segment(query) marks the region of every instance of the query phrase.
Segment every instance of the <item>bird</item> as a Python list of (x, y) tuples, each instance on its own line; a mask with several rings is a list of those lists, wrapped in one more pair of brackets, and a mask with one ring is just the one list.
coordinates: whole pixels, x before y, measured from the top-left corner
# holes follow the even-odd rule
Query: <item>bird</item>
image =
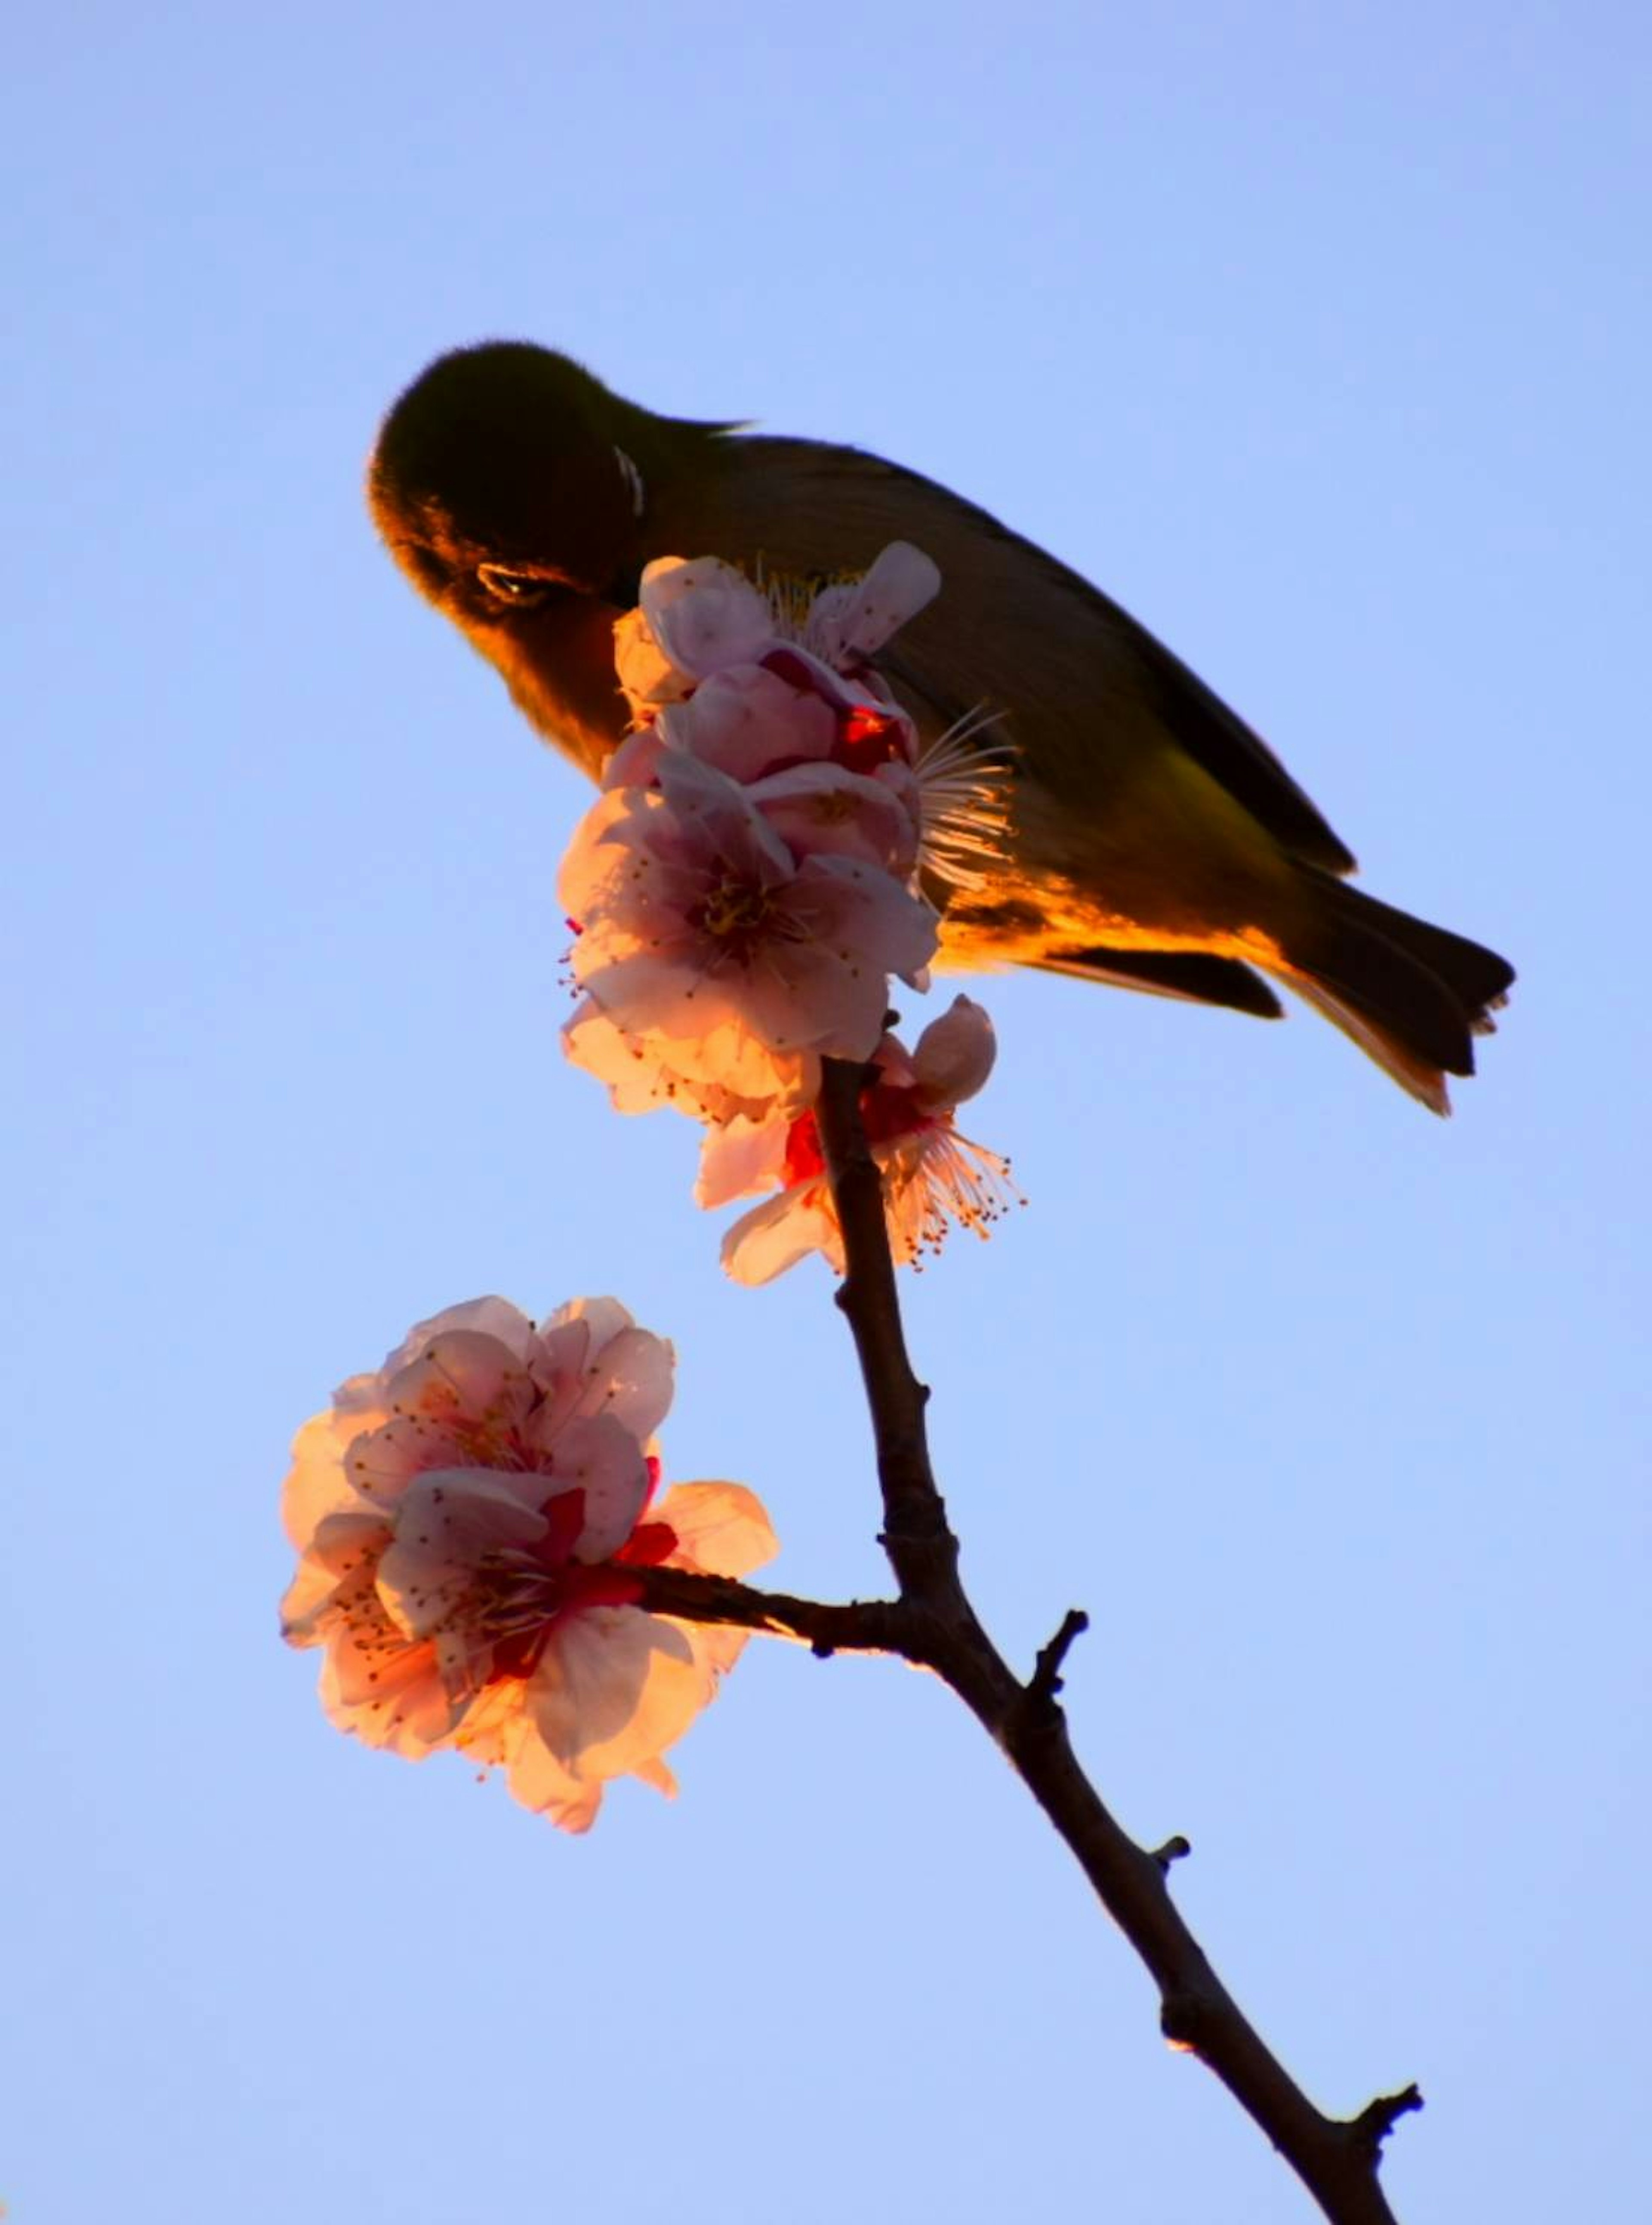
[(1009, 751), (1011, 796), (1000, 853), (965, 886), (939, 887), (942, 964), (969, 968), (1019, 964), (1269, 1017), (1280, 1015), (1277, 980), (1336, 1024), (1410, 1094), (1438, 1113), (1450, 1110), (1446, 1077), (1473, 1073), (1473, 1036), (1487, 1032), (1515, 975), (1508, 961), (1479, 944), (1382, 903), (1349, 884), (1356, 859), (1267, 745), (1177, 657), (1109, 596), (981, 508), (927, 477), (853, 447), (751, 431), (745, 422), (664, 416), (623, 398), (570, 356), (525, 340), (489, 340), (443, 353), (402, 392), (383, 419), (368, 466), (368, 505), (385, 546), (414, 586), (495, 667), (530, 725), (595, 780), (631, 726), (614, 672), (614, 624), (637, 604), (642, 568), (656, 558), (717, 555), (756, 575), (822, 582), (862, 573), (889, 542), (913, 543), (939, 565), (943, 589), (872, 661), (926, 738), (991, 719)]

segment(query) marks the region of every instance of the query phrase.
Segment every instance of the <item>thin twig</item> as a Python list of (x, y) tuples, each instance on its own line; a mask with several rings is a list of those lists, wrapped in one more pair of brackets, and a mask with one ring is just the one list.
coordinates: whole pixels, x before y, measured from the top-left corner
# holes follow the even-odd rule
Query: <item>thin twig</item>
[(958, 1592), (957, 1548), (929, 1461), (925, 1417), (928, 1391), (915, 1378), (908, 1358), (883, 1210), (882, 1179), (866, 1140), (858, 1106), (864, 1070), (852, 1064), (827, 1060), (815, 1111), (822, 1147), (844, 1234), (847, 1272), (836, 1296), (853, 1336), (871, 1414), (884, 1518), (882, 1540), (905, 1598), (951, 1600)]
[(1067, 1655), (1076, 1639), (1089, 1628), (1089, 1617), (1082, 1610), (1069, 1609), (1054, 1635), (1035, 1657), (1035, 1672), (1026, 1689), (1027, 1702), (1035, 1706), (1053, 1704), (1063, 1687), (1061, 1670)]
[(816, 1116), (841, 1228), (846, 1270), (837, 1299), (853, 1334), (871, 1413), (884, 1512), (883, 1542), (902, 1595), (889, 1632), (909, 1658), (933, 1668), (957, 1693), (1005, 1752), (1158, 1984), (1165, 2038), (1204, 2060), (1290, 2163), (1332, 2225), (1396, 2225), (1377, 2175), (1381, 2142), (1400, 2114), (1421, 2105), (1416, 2088), (1371, 2103), (1351, 2120), (1328, 2118), (1304, 2094), (1239, 2009), (1171, 1900), (1166, 1873), (1187, 1842), (1172, 1839), (1155, 1853), (1137, 1845), (1112, 1817), (1073, 1753), (1057, 1693), (1062, 1661), (1080, 1625), (1070, 1614), (1023, 1686), (983, 1630), (958, 1576), (958, 1550), (930, 1465), (924, 1421), (927, 1392), (913, 1374), (904, 1341), (879, 1177), (860, 1119), (861, 1068), (827, 1060)]
[(1351, 2120), (1351, 2128), (1357, 2139), (1369, 2150), (1375, 2168), (1382, 2144), (1402, 2114), (1421, 2110), (1425, 2106), (1419, 2087), (1414, 2082), (1395, 2095), (1376, 2098)]
[(628, 1569), (623, 1572), (640, 1587), (640, 1603), (651, 1612), (674, 1616), (680, 1620), (736, 1626), (805, 1643), (821, 1658), (838, 1652), (876, 1652), (905, 1657), (908, 1644), (903, 1610), (898, 1601), (824, 1603), (761, 1590), (732, 1579), (666, 1567)]

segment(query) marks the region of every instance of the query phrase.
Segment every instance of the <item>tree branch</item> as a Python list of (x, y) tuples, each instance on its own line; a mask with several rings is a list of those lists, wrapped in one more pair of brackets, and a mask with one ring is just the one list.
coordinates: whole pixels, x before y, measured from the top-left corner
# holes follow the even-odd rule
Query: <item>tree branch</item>
[[(982, 1628), (958, 1575), (958, 1549), (930, 1464), (924, 1420), (927, 1393), (913, 1373), (905, 1345), (878, 1173), (859, 1118), (863, 1068), (828, 1059), (815, 1112), (842, 1233), (846, 1272), (836, 1298), (853, 1335), (871, 1414), (884, 1513), (883, 1543), (901, 1590), (898, 1603), (810, 1613), (886, 1615), (877, 1641), (935, 1670), (957, 1693), (1006, 1753), (1159, 1986), (1164, 2037), (1204, 2060), (1289, 2162), (1332, 2225), (1396, 2225), (1377, 2175), (1381, 2142), (1401, 2114), (1422, 2106), (1416, 2087), (1373, 2101), (1351, 2120), (1327, 2117), (1307, 2097), (1241, 2011), (1172, 1902), (1166, 1876), (1187, 1842), (1174, 1837), (1154, 1852), (1137, 1845), (1111, 1816), (1073, 1754), (1059, 1698), (1061, 1664), (1086, 1619), (1071, 1611), (1023, 1686)], [(780, 1624), (814, 1642), (802, 1619), (788, 1625)]]
[(627, 1568), (623, 1572), (642, 1588), (639, 1603), (649, 1611), (686, 1620), (731, 1626), (806, 1643), (821, 1658), (839, 1652), (874, 1652), (906, 1657), (908, 1646), (901, 1604), (885, 1601), (834, 1604), (813, 1601), (757, 1589), (733, 1579), (667, 1567)]
[(957, 1548), (929, 1461), (925, 1417), (928, 1392), (912, 1372), (906, 1347), (884, 1214), (881, 1175), (867, 1144), (858, 1107), (864, 1069), (839, 1061), (826, 1060), (815, 1112), (822, 1147), (844, 1238), (846, 1273), (836, 1297), (853, 1336), (871, 1414), (884, 1518), (882, 1540), (905, 1599), (950, 1601), (958, 1592)]

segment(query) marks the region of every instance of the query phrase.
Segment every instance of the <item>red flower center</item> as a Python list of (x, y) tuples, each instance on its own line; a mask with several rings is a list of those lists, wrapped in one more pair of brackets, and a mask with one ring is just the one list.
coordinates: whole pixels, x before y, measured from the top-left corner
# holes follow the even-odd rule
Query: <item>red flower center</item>
[[(877, 1081), (861, 1090), (860, 1112), (868, 1142), (875, 1145), (936, 1126), (936, 1116), (919, 1111), (915, 1086)], [(783, 1189), (798, 1188), (820, 1177), (826, 1170), (814, 1112), (810, 1109), (796, 1116), (788, 1130), (783, 1162)]]
[[(577, 1489), (555, 1495), (541, 1510), (548, 1526), (545, 1537), (525, 1555), (535, 1576), (533, 1593), (535, 1618), (530, 1627), (515, 1630), (494, 1644), (489, 1683), (508, 1678), (524, 1679), (532, 1674), (557, 1623), (573, 1612), (598, 1606), (634, 1605), (642, 1596), (642, 1586), (623, 1569), (660, 1565), (676, 1550), (679, 1540), (670, 1524), (658, 1521), (641, 1523), (608, 1563), (592, 1565), (573, 1561), (571, 1553), (585, 1521), (585, 1492)], [(513, 1587), (520, 1590), (521, 1568), (513, 1576)]]
[(866, 706), (858, 706), (840, 720), (836, 754), (838, 759), (853, 772), (869, 775), (899, 754), (898, 722), (892, 716), (878, 713)]

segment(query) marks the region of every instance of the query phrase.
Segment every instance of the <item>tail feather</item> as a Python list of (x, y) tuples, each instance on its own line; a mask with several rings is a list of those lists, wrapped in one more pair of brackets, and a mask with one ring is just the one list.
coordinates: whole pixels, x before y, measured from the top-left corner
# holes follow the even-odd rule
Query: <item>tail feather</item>
[(1377, 930), (1438, 977), (1458, 998), (1475, 1032), (1493, 1031), (1489, 1012), (1503, 1005), (1516, 975), (1508, 960), (1478, 943), (1390, 906), (1334, 877), (1308, 868), (1309, 875), (1332, 906), (1363, 931)]
[(1492, 1010), (1502, 1003), (1514, 976), (1506, 960), (1480, 945), (1383, 903), (1327, 874), (1306, 868), (1316, 897), (1310, 924), (1285, 946), (1287, 974), (1292, 987), (1345, 1033), (1411, 1094), (1442, 1115), (1450, 1110), (1445, 1076), (1474, 1072), (1472, 1036), (1493, 1030)]
[(1440, 1117), (1449, 1117), (1453, 1108), (1444, 1074), (1438, 1067), (1410, 1051), (1399, 1036), (1368, 1018), (1351, 1004), (1342, 1001), (1305, 976), (1292, 977), (1291, 986), (1302, 1000), (1336, 1026), (1411, 1096)]

